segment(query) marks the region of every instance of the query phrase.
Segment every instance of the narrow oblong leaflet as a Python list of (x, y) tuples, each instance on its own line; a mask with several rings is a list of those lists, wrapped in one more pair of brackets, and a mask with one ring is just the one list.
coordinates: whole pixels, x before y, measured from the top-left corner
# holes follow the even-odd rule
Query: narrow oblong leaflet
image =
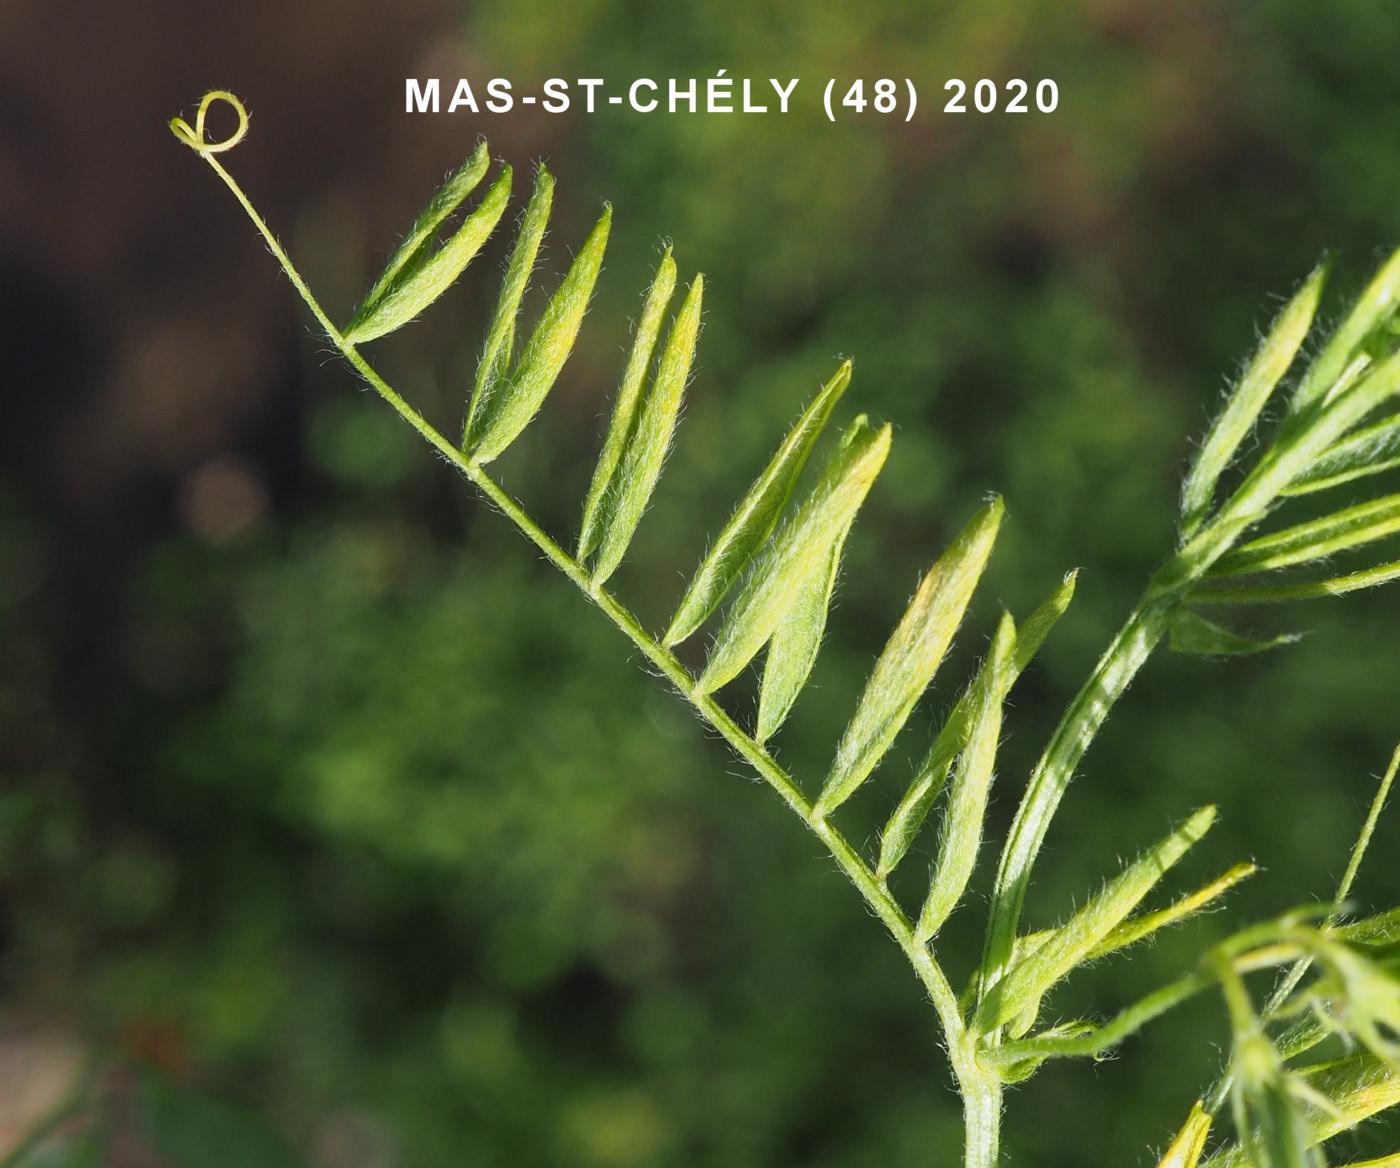
[(595, 467), (585, 502), (577, 553), (579, 560), (586, 559), (596, 548), (601, 535), (601, 515), (617, 487), (617, 471), (634, 428), (637, 411), (666, 309), (674, 292), (677, 276), (677, 268), (669, 247), (664, 251), (656, 274), (645, 298), (599, 460)]
[(1241, 376), (1203, 442), (1182, 489), (1183, 528), (1189, 533), (1194, 530), (1209, 511), (1219, 479), (1252, 429), (1273, 392), (1292, 365), (1310, 329), (1319, 303), (1326, 272), (1320, 265), (1281, 312)]
[(952, 641), (990, 555), (1005, 510), (1001, 498), (996, 498), (978, 513), (926, 575), (876, 663), (852, 719), (843, 736), (817, 806), (817, 814), (827, 814), (849, 798), (866, 779), (888, 749), (936, 671)]
[(724, 599), (778, 523), (812, 449), (849, 384), (853, 367), (845, 360), (796, 421), (764, 471), (746, 493), (696, 571), (662, 640), (668, 646), (679, 643), (694, 633)]
[(483, 176), (489, 162), (484, 141), (468, 162), (448, 180), (430, 202), (354, 314), (343, 335), (350, 343), (363, 343), (380, 337), (410, 322), (446, 291), (481, 249), (502, 216), (509, 201), (512, 173), (507, 165), (477, 207), (441, 246), (435, 246), (435, 229), (457, 208)]
[(700, 325), (704, 283), (703, 276), (697, 275), (674, 321), (653, 382), (641, 406), (633, 433), (629, 438), (616, 477), (611, 506), (604, 515), (600, 544), (592, 579), (594, 586), (603, 584), (620, 563), (655, 488), (672, 439), (683, 396), (693, 362)]
[(768, 647), (760, 690), (755, 736), (760, 743), (768, 740), (784, 721), (809, 677), (819, 651), (835, 587), (848, 526), (838, 534), (829, 553), (826, 569), (808, 580), (775, 630)]
[(1014, 621), (1004, 612), (986, 661), (980, 673), (968, 737), (952, 782), (940, 839), (940, 847), (935, 869), (914, 933), (920, 941), (932, 940), (959, 902), (971, 877), (981, 845), (983, 827), (1001, 729), (1003, 702), (1014, 677), (1012, 659), (1016, 637)]
[(875, 431), (864, 414), (851, 425), (818, 483), (787, 522), (758, 554), (745, 584), (726, 615), (696, 687), (699, 693), (709, 693), (732, 680), (768, 641), (809, 579), (829, 567), (829, 549), (836, 534), (850, 524), (886, 461), (893, 432), (888, 424)]
[(501, 455), (533, 419), (556, 380), (570, 354), (601, 267), (611, 223), (611, 210), (609, 206), (595, 225), (533, 331), (515, 369), (472, 418), (463, 447), (478, 464), (486, 463)]
[(521, 303), (528, 286), (545, 232), (552, 206), (554, 179), (542, 165), (537, 174), (534, 189), (521, 219), (476, 375), (463, 432), (465, 436), (471, 429), (475, 418), (499, 387), (506, 382), (514, 349), (517, 322)]
[[(877, 875), (883, 880), (904, 858), (944, 785), (952, 763), (966, 743), (976, 692), (977, 680), (965, 691), (937, 735), (923, 763), (882, 831)], [(1012, 685), (1026, 668), (1072, 600), (1078, 572), (1070, 572), (1048, 598), (1030, 614), (1019, 628), (1010, 665)]]

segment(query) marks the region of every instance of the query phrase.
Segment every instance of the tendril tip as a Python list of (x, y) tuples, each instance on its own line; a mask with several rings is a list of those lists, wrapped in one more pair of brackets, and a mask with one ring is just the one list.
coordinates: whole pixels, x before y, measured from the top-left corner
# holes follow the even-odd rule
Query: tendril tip
[[(172, 132), (177, 139), (198, 153), (210, 155), (230, 150), (241, 142), (247, 133), (249, 125), (249, 114), (241, 100), (227, 90), (212, 90), (205, 94), (198, 107), (193, 127), (182, 117), (172, 118), (169, 124)], [(237, 118), (237, 126), (229, 136), (221, 140), (208, 141), (205, 136), (206, 119), (210, 108), (218, 101), (231, 107)]]

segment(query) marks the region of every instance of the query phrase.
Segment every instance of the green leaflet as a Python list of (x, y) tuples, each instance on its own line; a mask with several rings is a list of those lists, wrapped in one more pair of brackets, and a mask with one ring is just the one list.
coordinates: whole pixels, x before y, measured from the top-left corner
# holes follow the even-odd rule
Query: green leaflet
[(1258, 872), (1257, 864), (1245, 862), (1233, 866), (1219, 877), (1162, 909), (1128, 918), (1109, 932), (1087, 955), (1087, 960), (1095, 960), (1137, 943), (1160, 930), (1181, 922), (1201, 911), (1242, 881)]
[(749, 489), (704, 558), (691, 581), (664, 636), (663, 643), (669, 647), (691, 636), (719, 605), (776, 526), (811, 451), (850, 381), (853, 364), (848, 360), (842, 364), (793, 425), (767, 467)]
[(968, 736), (952, 784), (941, 836), (938, 862), (915, 929), (915, 938), (923, 943), (933, 938), (960, 901), (973, 872), (980, 845), (1001, 727), (1003, 701), (1015, 677), (1013, 657), (1017, 631), (1009, 614), (1003, 613), (989, 655), (980, 672)]
[(487, 141), (483, 139), (462, 166), (448, 177), (427, 203), (388, 262), (379, 280), (371, 290), (371, 298), (413, 259), (421, 245), (427, 242), (443, 221), (452, 214), (479, 184), (489, 168), (490, 161)]
[(1211, 621), (1188, 609), (1182, 609), (1172, 615), (1168, 635), (1168, 646), (1174, 652), (1190, 655), (1208, 657), (1248, 655), (1293, 643), (1301, 639), (1301, 634), (1284, 634), (1265, 639), (1256, 639), (1233, 631)]
[(542, 165), (537, 175), (534, 189), (521, 220), (476, 376), (462, 438), (472, 431), (474, 420), (499, 386), (505, 381), (513, 354), (519, 309), (533, 271), (552, 207), (554, 179)]
[(863, 414), (850, 427), (826, 467), (822, 479), (773, 538), (760, 550), (747, 580), (727, 614), (696, 687), (698, 693), (709, 693), (732, 680), (768, 641), (809, 579), (828, 568), (830, 547), (837, 533), (850, 525), (886, 459), (892, 437), (889, 424), (873, 431)]
[(467, 160), (447, 178), (430, 199), (396, 249), (354, 316), (359, 319), (364, 306), (382, 298), (386, 289), (432, 237), (443, 221), (454, 212), (478, 185), (489, 168), (490, 160), (487, 142), (482, 140)]
[(1185, 481), (1182, 494), (1183, 530), (1189, 535), (1208, 514), (1219, 479), (1254, 426), (1267, 401), (1292, 364), (1309, 331), (1317, 309), (1327, 271), (1319, 265), (1278, 316), (1209, 431)]
[(1203, 1101), (1197, 1100), (1187, 1120), (1158, 1163), (1157, 1168), (1197, 1168), (1203, 1154), (1212, 1124), (1212, 1116), (1204, 1109)]
[(1010, 968), (1006, 975), (987, 991), (978, 1010), (975, 1025), (983, 1033), (994, 1031), (1041, 997), (1068, 972), (1087, 958), (1107, 935), (1123, 921), (1166, 873), (1209, 829), (1216, 818), (1216, 809), (1209, 805), (1195, 812), (1185, 823), (1152, 847), (1086, 904), (1027, 957)]
[(1359, 944), (1385, 944), (1400, 941), (1400, 906), (1379, 914), (1340, 926), (1335, 931), (1338, 936), (1349, 942)]
[(477, 464), (485, 464), (503, 453), (534, 417), (555, 382), (572, 348), (601, 268), (611, 223), (612, 210), (609, 205), (594, 227), (537, 324), (512, 374), (487, 398), (471, 418), (463, 447)]
[(755, 737), (760, 742), (766, 742), (783, 722), (808, 678), (819, 650), (837, 578), (848, 527), (838, 533), (830, 550), (826, 569), (810, 578), (796, 596), (790, 609), (778, 625), (769, 644), (760, 691)]
[[(1246, 864), (1237, 866), (1213, 882), (1161, 910), (1128, 918), (1112, 929), (1076, 962), (1081, 965), (1105, 957), (1195, 913), (1255, 870), (1253, 865)], [(1122, 1029), (1132, 1018), (1147, 1019), (1179, 1000), (1175, 990), (1184, 989), (1191, 978), (1157, 992), (1123, 1013), (1115, 1022), (1097, 1031), (1099, 1041), (1107, 1040), (1112, 1033), (1120, 1033), (1124, 1037), (1132, 1031)], [(1047, 986), (1032, 995), (1007, 1022), (1007, 1036), (1013, 1040), (1021, 1038), (1035, 1025), (1043, 997), (1053, 987)], [(1013, 949), (1012, 968), (1021, 965), (1057, 936), (1059, 929), (1048, 929), (1016, 938)]]
[(1333, 1110), (1321, 1113), (1314, 1123), (1313, 1138), (1320, 1142), (1356, 1126), (1382, 1111), (1400, 1104), (1400, 1067), (1376, 1059), (1366, 1051), (1322, 1066), (1307, 1074), (1309, 1085), (1318, 1093), (1330, 1101)]
[[(976, 684), (975, 680), (961, 697), (936, 737), (924, 762), (882, 831), (877, 876), (883, 881), (903, 859), (942, 789), (953, 760), (966, 743)], [(1012, 685), (1026, 668), (1072, 600), (1078, 572), (1068, 573), (1060, 586), (1030, 615), (1019, 629), (1010, 666)]]
[(1322, 490), (1354, 480), (1400, 467), (1400, 415), (1394, 415), (1355, 432), (1324, 451), (1307, 471), (1284, 491), (1285, 495), (1302, 495)]
[[(1234, 866), (1211, 882), (1159, 910), (1130, 917), (1111, 930), (1085, 957), (1085, 961), (1095, 961), (1134, 944), (1163, 929), (1179, 923), (1200, 912), (1243, 880), (1258, 872), (1256, 864), (1245, 862)], [(1019, 963), (1032, 954), (1054, 935), (1056, 930), (1048, 929), (1018, 937), (1014, 953), (1014, 961)]]
[(439, 248), (434, 246), (434, 233), (443, 220), (462, 202), (483, 176), (489, 161), (484, 142), (468, 162), (448, 180), (430, 202), (354, 314), (343, 335), (352, 344), (370, 341), (404, 326), (435, 301), (453, 283), (480, 250), (504, 212), (509, 199), (512, 173), (507, 165), (477, 207)]
[(1335, 1037), (1336, 1031), (1329, 1018), (1325, 1023), (1319, 1012), (1297, 1019), (1278, 1036), (1277, 1045), (1285, 1060), (1298, 1057), (1322, 1044), (1330, 1038)]
[(1210, 576), (1219, 577), (1261, 572), (1308, 562), (1375, 541), (1400, 531), (1400, 494), (1393, 494), (1366, 502), (1247, 542), (1222, 558), (1211, 571)]
[(1221, 604), (1274, 603), (1339, 596), (1355, 591), (1380, 586), (1400, 578), (1400, 561), (1393, 561), (1345, 575), (1319, 580), (1294, 584), (1206, 587), (1192, 592), (1188, 598), (1191, 604)]
[(1309, 430), (1309, 446), (1314, 452), (1308, 464), (1281, 486), (1281, 491), (1310, 469), (1323, 454), (1369, 414), (1385, 404), (1400, 391), (1400, 353), (1393, 354), (1367, 367), (1363, 374), (1330, 398), (1327, 410)]
[(634, 431), (628, 441), (610, 498), (612, 504), (602, 519), (601, 543), (592, 577), (594, 587), (602, 585), (620, 563), (654, 490), (672, 439), (685, 387), (691, 370), (700, 324), (704, 285), (703, 276), (697, 275), (674, 321), (652, 385), (641, 407)]
[(1073, 600), (1077, 583), (1078, 569), (1066, 573), (1061, 583), (1026, 619), (1020, 627), (1013, 657), (1013, 666), (1017, 677), (1027, 668)]
[(1400, 353), (1395, 353), (1371, 365), (1329, 398), (1325, 409), (1310, 408), (1307, 417), (1285, 427), (1275, 443), (1262, 457), (1228, 504), (1241, 530), (1264, 516), (1277, 498), (1310, 471), (1320, 457), (1342, 440), (1353, 427), (1400, 392)]
[(883, 880), (903, 861), (944, 787), (953, 761), (965, 746), (976, 683), (975, 679), (973, 685), (966, 690), (934, 741), (927, 756), (882, 831), (877, 876)]
[(891, 744), (933, 676), (952, 641), (991, 552), (1004, 511), (1002, 499), (996, 498), (977, 514), (925, 577), (878, 659), (843, 738), (815, 809), (816, 816), (827, 815), (846, 801), (867, 778)]
[(608, 496), (617, 487), (617, 470), (634, 429), (635, 419), (655, 345), (660, 333), (665, 310), (673, 294), (677, 276), (677, 269), (669, 246), (665, 251), (644, 302), (600, 457), (594, 471), (585, 503), (577, 556), (581, 562), (596, 550), (601, 534), (601, 519)]
[(1292, 407), (1295, 412), (1317, 400), (1326, 401), (1335, 396), (1334, 389), (1359, 349), (1374, 331), (1394, 315), (1400, 290), (1400, 250), (1396, 250), (1381, 268), (1309, 368), (1294, 396)]

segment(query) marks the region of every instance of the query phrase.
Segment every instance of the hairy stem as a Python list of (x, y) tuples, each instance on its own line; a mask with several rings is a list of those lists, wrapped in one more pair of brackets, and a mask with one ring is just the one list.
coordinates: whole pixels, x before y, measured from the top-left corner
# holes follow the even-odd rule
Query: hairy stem
[(1109, 713), (1166, 632), (1168, 622), (1182, 594), (1158, 595), (1151, 586), (1097, 663), (1096, 668), (1066, 710), (1033, 772), (1003, 851), (997, 875), (983, 961), (980, 996), (984, 996), (1003, 975), (1012, 952), (1033, 865), (1055, 813), (1076, 768)]
[(980, 1068), (951, 983), (929, 948), (915, 937), (913, 924), (867, 863), (834, 826), (813, 812), (813, 806), (790, 775), (763, 746), (741, 728), (708, 694), (698, 693), (695, 679), (673, 653), (647, 632), (633, 614), (604, 588), (594, 586), (586, 569), (531, 519), (521, 506), (467, 454), (435, 428), (376, 372), (355, 346), (348, 341), (316, 299), (283, 248), (236, 181), (211, 152), (198, 151), (235, 196), (286, 275), (331, 342), (357, 373), (431, 446), (473, 484), (536, 548), (592, 601), (692, 706), (701, 719), (719, 733), (822, 842), (835, 861), (901, 948), (934, 1007), (964, 1103), (967, 1133), (965, 1168), (994, 1168), (999, 1140), (1001, 1088), (995, 1075)]
[(1003, 1088), (995, 1073), (982, 1072), (970, 1079), (960, 1079), (963, 1097), (965, 1140), (965, 1168), (995, 1168), (999, 1159), (999, 1138)]

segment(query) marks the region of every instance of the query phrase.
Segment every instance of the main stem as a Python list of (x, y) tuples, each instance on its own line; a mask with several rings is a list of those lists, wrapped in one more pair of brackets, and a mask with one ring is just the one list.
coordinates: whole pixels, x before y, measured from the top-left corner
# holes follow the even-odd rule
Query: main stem
[(535, 523), (524, 510), (477, 462), (445, 437), (380, 376), (331, 320), (244, 191), (211, 152), (198, 151), (237, 199), (299, 295), (342, 356), (404, 421), (481, 491), (543, 555), (593, 601), (696, 710), (760, 776), (819, 839), (899, 945), (927, 993), (942, 1026), (950, 1060), (964, 1104), (965, 1168), (995, 1168), (998, 1156), (1002, 1085), (994, 1072), (979, 1066), (974, 1043), (959, 1010), (956, 992), (926, 944), (916, 940), (911, 920), (844, 836), (824, 818), (814, 814), (812, 803), (765, 747), (745, 732), (709, 695), (697, 692), (695, 680), (677, 658), (643, 628), (635, 616), (605, 589), (593, 586), (586, 569)]

